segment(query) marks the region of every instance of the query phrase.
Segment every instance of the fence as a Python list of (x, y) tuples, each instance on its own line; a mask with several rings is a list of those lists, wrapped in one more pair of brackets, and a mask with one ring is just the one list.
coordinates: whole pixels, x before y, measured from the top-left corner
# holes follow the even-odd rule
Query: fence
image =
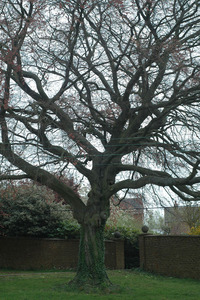
[(158, 273), (164, 275), (175, 277), (186, 278), (200, 279), (200, 236), (156, 236), (145, 234), (139, 236), (140, 262), (140, 267), (147, 271)]
[[(2, 237), (0, 240), (0, 268), (5, 268), (23, 270), (50, 269), (72, 269), (76, 268), (78, 261), (79, 240), (46, 239), (26, 238), (14, 238)], [(124, 241), (120, 240), (116, 240), (112, 241), (105, 241), (105, 264), (107, 268), (112, 269), (124, 269)]]

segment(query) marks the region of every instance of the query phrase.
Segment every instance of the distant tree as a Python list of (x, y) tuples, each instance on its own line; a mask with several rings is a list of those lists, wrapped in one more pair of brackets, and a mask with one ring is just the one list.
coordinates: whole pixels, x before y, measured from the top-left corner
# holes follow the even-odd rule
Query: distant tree
[(167, 229), (165, 226), (164, 221), (164, 217), (158, 211), (154, 212), (152, 211), (148, 211), (146, 215), (145, 222), (145, 224), (149, 227), (149, 231), (155, 233), (161, 234), (165, 234)]
[(176, 201), (174, 207), (166, 207), (165, 210), (165, 223), (169, 229), (171, 234), (176, 234), (189, 233), (190, 229), (192, 228), (196, 228), (200, 223), (200, 208), (197, 203), (190, 203), (186, 205), (184, 205), (178, 206), (177, 202)]
[(193, 227), (198, 227), (200, 224), (200, 207), (197, 207), (199, 206), (188, 204), (190, 205), (185, 206), (182, 215), (183, 221), (188, 225), (190, 229)]
[(190, 230), (189, 234), (192, 235), (200, 235), (200, 225), (196, 227), (192, 227)]
[[(71, 206), (74, 216), (81, 226), (79, 264), (74, 283), (82, 285), (86, 283), (94, 284), (109, 283), (104, 264), (104, 243), (103, 238), (104, 228), (110, 212), (110, 199), (112, 195), (132, 189), (136, 190), (151, 185), (166, 187), (185, 201), (200, 200), (199, 184), (200, 142), (199, 136), (200, 128), (200, 69), (199, 58), (200, 36), (199, 0), (115, 0), (111, 1), (87, 0), (40, 0), (1, 0), (0, 7), (0, 93), (1, 103), (0, 114), (1, 134), (0, 153), (2, 157), (0, 180), (10, 179), (29, 178), (49, 187), (56, 192)], [(89, 184), (87, 204), (67, 185), (54, 175), (56, 171), (61, 172), (74, 169)]]

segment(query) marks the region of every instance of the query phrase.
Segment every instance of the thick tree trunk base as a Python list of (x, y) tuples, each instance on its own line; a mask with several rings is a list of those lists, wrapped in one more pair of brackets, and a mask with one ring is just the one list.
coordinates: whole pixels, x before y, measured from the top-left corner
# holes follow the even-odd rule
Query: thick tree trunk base
[(98, 288), (99, 289), (107, 289), (107, 288), (112, 286), (112, 284), (107, 275), (106, 273), (105, 276), (92, 277), (87, 274), (81, 273), (77, 273), (74, 279), (69, 282), (69, 286), (76, 288), (80, 289), (78, 290), (83, 290), (88, 291), (88, 289), (90, 290), (94, 288), (94, 289)]
[(81, 281), (83, 280), (76, 277), (71, 281), (69, 282), (67, 290), (69, 291), (73, 291), (82, 292), (88, 294), (104, 294), (104, 295), (108, 294), (112, 294), (121, 293), (122, 289), (121, 286), (112, 284), (108, 278), (101, 282), (90, 279), (89, 279), (85, 281)]
[(105, 267), (104, 258), (105, 251), (104, 248), (104, 226), (97, 227), (89, 225), (83, 225), (81, 231), (80, 245), (79, 252), (79, 261), (78, 266), (77, 273), (74, 279), (69, 283), (75, 287), (85, 289), (86, 286), (104, 288), (112, 285), (107, 275)]

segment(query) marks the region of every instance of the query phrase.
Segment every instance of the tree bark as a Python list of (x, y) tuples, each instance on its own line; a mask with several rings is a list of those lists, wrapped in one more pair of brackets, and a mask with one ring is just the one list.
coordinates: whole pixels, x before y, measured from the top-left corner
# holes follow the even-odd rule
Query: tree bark
[(106, 286), (112, 284), (109, 280), (106, 272), (104, 259), (105, 255), (104, 238), (104, 229), (105, 225), (95, 226), (88, 224), (83, 224), (81, 227), (80, 245), (79, 252), (79, 259), (77, 273), (74, 279), (69, 283), (79, 286), (91, 285), (92, 286)]

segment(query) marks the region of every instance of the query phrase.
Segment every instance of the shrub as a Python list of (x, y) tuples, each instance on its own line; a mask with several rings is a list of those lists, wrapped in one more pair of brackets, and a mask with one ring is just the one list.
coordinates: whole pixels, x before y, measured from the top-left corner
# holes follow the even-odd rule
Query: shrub
[[(76, 220), (73, 217), (69, 207), (60, 202), (63, 199), (58, 199), (57, 195), (44, 186), (28, 183), (21, 183), (17, 185), (10, 185), (5, 188), (0, 188), (0, 235), (9, 236), (24, 236), (50, 238), (79, 238), (80, 232), (80, 227)], [(129, 242), (136, 247), (138, 247), (138, 235), (140, 232), (137, 222), (126, 212), (125, 212), (118, 207), (116, 207), (111, 204), (111, 214), (105, 229), (105, 239), (113, 239), (115, 231), (119, 231), (122, 238)]]
[(0, 199), (1, 210), (0, 219), (0, 227), (1, 235), (12, 236), (21, 236), (44, 237), (65, 237), (65, 235), (69, 234), (69, 227), (73, 219), (68, 207), (61, 203), (54, 202), (54, 194), (49, 191), (46, 187), (32, 184), (22, 184), (18, 186), (10, 186), (1, 190)]
[(131, 244), (137, 246), (138, 248), (138, 236), (140, 233), (141, 232), (137, 229), (128, 227), (120, 226), (116, 227), (114, 226), (106, 225), (105, 230), (105, 238), (107, 239), (111, 239), (115, 238), (115, 233), (118, 232), (120, 233), (120, 238), (125, 239), (123, 240), (128, 240)]
[(189, 234), (192, 235), (200, 235), (200, 225), (196, 227), (191, 227)]
[(113, 238), (116, 231), (120, 233), (121, 237), (122, 238), (128, 241), (132, 244), (137, 244), (138, 238), (138, 236), (141, 232), (141, 225), (138, 221), (134, 219), (133, 215), (128, 212), (130, 211), (125, 211), (118, 206), (115, 206), (111, 201), (111, 205), (110, 216), (107, 222), (105, 229), (105, 238), (110, 239), (108, 238)]
[(79, 238), (80, 236), (80, 226), (77, 222), (77, 221), (71, 218), (72, 219), (65, 220), (60, 223), (55, 232), (50, 235), (50, 237), (56, 237), (60, 238), (67, 239)]

